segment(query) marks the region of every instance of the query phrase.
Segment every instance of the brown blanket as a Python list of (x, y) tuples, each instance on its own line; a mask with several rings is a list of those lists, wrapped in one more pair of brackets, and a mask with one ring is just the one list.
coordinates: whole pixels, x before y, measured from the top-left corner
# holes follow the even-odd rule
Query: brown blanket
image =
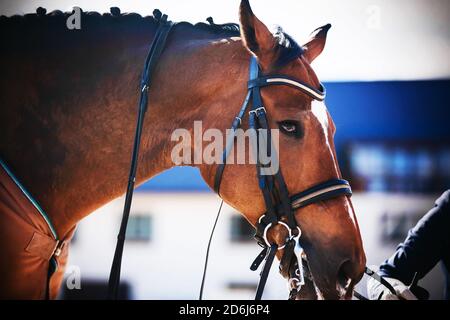
[(68, 244), (73, 234), (73, 229), (64, 241), (57, 241), (54, 234), (51, 229), (51, 222), (47, 223), (43, 215), (25, 194), (13, 179), (11, 171), (7, 172), (0, 162), (0, 295), (0, 299), (35, 299), (56, 298), (60, 286), (63, 279), (68, 253)]

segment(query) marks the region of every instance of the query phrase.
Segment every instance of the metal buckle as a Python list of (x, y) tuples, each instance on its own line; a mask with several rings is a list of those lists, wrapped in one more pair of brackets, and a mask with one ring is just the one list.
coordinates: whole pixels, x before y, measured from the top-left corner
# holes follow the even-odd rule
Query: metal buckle
[(61, 253), (62, 252), (61, 248), (57, 248), (55, 251), (54, 256), (58, 257)]
[(60, 255), (62, 250), (61, 251), (60, 244), (61, 246), (61, 242), (60, 240), (56, 240), (56, 245), (53, 251), (52, 256), (58, 256)]
[(259, 107), (255, 109), (249, 111), (249, 115), (251, 115), (252, 113), (256, 114), (254, 115), (257, 116), (259, 111), (264, 111), (262, 112), (266, 113), (266, 111), (265, 107), (261, 106), (262, 107)]
[(66, 244), (65, 241), (63, 241), (57, 240), (57, 243), (53, 253), (52, 256), (57, 257), (59, 257), (60, 256), (65, 245)]
[(141, 92), (148, 91), (149, 87), (146, 83), (142, 88)]

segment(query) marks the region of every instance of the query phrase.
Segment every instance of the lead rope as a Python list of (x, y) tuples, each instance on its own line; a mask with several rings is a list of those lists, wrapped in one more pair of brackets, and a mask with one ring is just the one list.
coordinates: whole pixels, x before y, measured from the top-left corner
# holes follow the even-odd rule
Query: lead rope
[(199, 296), (199, 300), (202, 300), (203, 296), (204, 287), (207, 269), (209, 257), (210, 248), (215, 230), (221, 211), (223, 205), (223, 201), (222, 199), (216, 216), (216, 217), (210, 236), (207, 247), (205, 259), (203, 274), (201, 283)]

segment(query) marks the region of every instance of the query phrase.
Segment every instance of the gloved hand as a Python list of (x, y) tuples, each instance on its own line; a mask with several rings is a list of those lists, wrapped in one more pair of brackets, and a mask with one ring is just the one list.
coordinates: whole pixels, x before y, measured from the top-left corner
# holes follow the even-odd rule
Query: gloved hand
[(370, 300), (379, 300), (377, 299), (386, 300), (398, 300), (402, 299), (407, 300), (419, 300), (404, 283), (397, 279), (393, 278), (383, 278), (388, 282), (389, 282), (396, 291), (397, 295), (395, 295), (387, 288), (382, 284), (373, 278), (369, 278), (367, 282), (367, 286), (368, 296)]

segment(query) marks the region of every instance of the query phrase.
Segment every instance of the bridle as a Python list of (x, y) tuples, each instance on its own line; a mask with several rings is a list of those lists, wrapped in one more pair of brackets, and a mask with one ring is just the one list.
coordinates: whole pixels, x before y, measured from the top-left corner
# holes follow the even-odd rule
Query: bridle
[[(298, 259), (304, 254), (299, 242), (301, 235), (301, 229), (295, 219), (294, 210), (319, 202), (342, 196), (351, 196), (352, 192), (348, 181), (338, 178), (319, 183), (299, 193), (290, 196), (281, 169), (271, 174), (262, 174), (262, 168), (269, 168), (269, 164), (264, 164), (260, 161), (259, 150), (264, 143), (267, 152), (272, 152), (272, 143), (266, 110), (261, 97), (261, 88), (274, 85), (286, 85), (298, 90), (316, 100), (321, 101), (325, 100), (325, 87), (321, 84), (320, 89), (316, 89), (291, 77), (284, 75), (262, 75), (256, 58), (252, 56), (250, 60), (248, 90), (243, 104), (238, 114), (233, 121), (230, 131), (232, 135), (223, 153), (222, 161), (216, 169), (214, 189), (220, 196), (220, 187), (227, 160), (234, 142), (234, 134), (241, 124), (248, 108), (248, 125), (250, 130), (265, 130), (267, 138), (265, 142), (258, 134), (256, 141), (256, 169), (258, 184), (264, 200), (266, 211), (259, 219), (256, 225), (256, 232), (255, 237), (259, 245), (264, 247), (251, 266), (251, 270), (257, 270), (261, 263), (265, 260), (257, 290), (255, 300), (261, 299), (267, 278), (277, 250), (283, 250), (280, 262), (280, 273), (289, 281), (291, 288), (290, 297), (294, 297), (304, 282), (304, 278), (301, 261)], [(271, 243), (267, 237), (268, 231), (277, 224), (282, 226), (288, 233), (283, 244)]]
[[(280, 169), (268, 175), (262, 174), (262, 170), (269, 166), (260, 162), (259, 151), (257, 153), (256, 169), (258, 184), (266, 206), (266, 211), (260, 218), (257, 224), (255, 237), (258, 243), (263, 249), (251, 265), (251, 270), (257, 270), (263, 261), (265, 262), (261, 272), (255, 300), (260, 300), (277, 250), (283, 250), (280, 262), (280, 273), (288, 280), (290, 287), (289, 299), (294, 299), (304, 282), (304, 276), (302, 260), (305, 255), (300, 245), (301, 229), (294, 218), (294, 210), (319, 202), (342, 196), (351, 196), (352, 192), (348, 181), (338, 178), (319, 183), (299, 193), (290, 195)], [(325, 89), (322, 84), (316, 89), (291, 77), (284, 75), (262, 75), (256, 58), (252, 56), (250, 60), (248, 90), (243, 104), (231, 127), (232, 136), (223, 153), (222, 160), (216, 170), (214, 186), (215, 191), (219, 196), (222, 178), (229, 153), (234, 144), (235, 132), (241, 125), (248, 107), (248, 124), (250, 129), (257, 130), (266, 130), (268, 139), (257, 137), (256, 150), (264, 144), (267, 150), (271, 153), (272, 144), (266, 111), (261, 98), (261, 87), (276, 85), (284, 85), (294, 88), (316, 100), (321, 101), (325, 100)], [(154, 14), (159, 23), (157, 30), (145, 62), (140, 88), (139, 110), (133, 147), (130, 170), (122, 219), (117, 239), (117, 243), (109, 279), (108, 294), (108, 299), (117, 299), (119, 289), (121, 265), (126, 231), (131, 205), (136, 177), (137, 162), (144, 118), (147, 110), (148, 98), (148, 91), (151, 81), (151, 76), (162, 53), (170, 31), (174, 25), (171, 21), (167, 21), (167, 15), (163, 15), (155, 9)], [(281, 225), (287, 230), (287, 236), (283, 244), (271, 243), (267, 237), (268, 230), (276, 225)], [(203, 290), (207, 261), (206, 259), (200, 295), (201, 300)], [(223, 202), (222, 200), (214, 227), (217, 222)], [(207, 255), (212, 236), (211, 234)]]

